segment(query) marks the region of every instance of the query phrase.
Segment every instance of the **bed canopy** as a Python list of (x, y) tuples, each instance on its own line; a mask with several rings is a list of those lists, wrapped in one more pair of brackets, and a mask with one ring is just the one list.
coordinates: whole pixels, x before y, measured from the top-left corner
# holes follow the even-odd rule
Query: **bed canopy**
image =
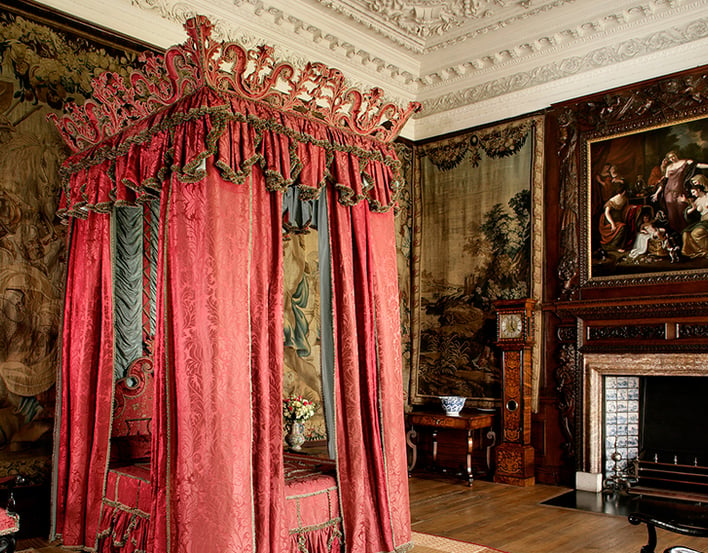
[(94, 97), (54, 121), (74, 154), (63, 164), (63, 193), (59, 213), (70, 226), (54, 478), (54, 531), (66, 545), (95, 547), (109, 458), (113, 396), (114, 328), (110, 213), (118, 206), (147, 204), (158, 196), (156, 319), (152, 354), (155, 379), (151, 441), (149, 523), (144, 529), (149, 552), (191, 551), (280, 553), (291, 550), (284, 521), (282, 388), (283, 380), (282, 217), (284, 192), (295, 188), (302, 202), (319, 197), (326, 205), (329, 242), (333, 354), (334, 441), (345, 550), (354, 553), (405, 551), (411, 546), (404, 434), (399, 315), (393, 213), (401, 166), (390, 143), (418, 105), (402, 109), (385, 102), (378, 88), (365, 93), (346, 86), (339, 71), (312, 62), (300, 70), (274, 60), (271, 48), (249, 49), (211, 39), (212, 26), (203, 16), (186, 21), (188, 40), (161, 56), (145, 55), (127, 83), (109, 72), (94, 80)]

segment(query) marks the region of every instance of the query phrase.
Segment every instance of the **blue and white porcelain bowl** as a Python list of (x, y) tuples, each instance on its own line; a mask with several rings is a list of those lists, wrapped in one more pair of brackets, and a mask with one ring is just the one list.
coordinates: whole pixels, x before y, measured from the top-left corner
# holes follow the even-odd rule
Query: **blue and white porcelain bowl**
[(446, 415), (451, 416), (459, 416), (460, 412), (465, 405), (466, 397), (456, 396), (440, 396), (441, 403)]

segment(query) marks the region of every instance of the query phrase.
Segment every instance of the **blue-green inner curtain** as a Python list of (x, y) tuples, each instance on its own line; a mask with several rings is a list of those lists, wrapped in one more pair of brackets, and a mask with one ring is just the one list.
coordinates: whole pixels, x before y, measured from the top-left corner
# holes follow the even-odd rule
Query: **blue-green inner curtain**
[(318, 248), (320, 287), (321, 340), (322, 393), (329, 455), (332, 459), (336, 457), (334, 393), (334, 343), (332, 293), (332, 279), (331, 248), (328, 221), (327, 193), (324, 188), (316, 203), (316, 217), (318, 232)]
[(157, 287), (157, 270), (158, 248), (158, 235), (160, 207), (160, 199), (156, 198), (147, 204), (147, 208), (150, 214), (149, 227), (150, 225), (149, 260), (149, 327), (148, 331), (150, 337), (155, 336), (157, 311), (156, 309)]
[[(145, 341), (146, 336), (154, 336), (156, 324), (157, 232), (159, 221), (159, 200), (155, 199), (142, 206), (116, 206), (113, 211), (113, 270), (114, 313), (115, 326), (114, 335), (114, 379), (119, 379), (125, 376), (129, 365), (136, 359), (148, 353)], [(148, 277), (146, 283), (145, 273)]]
[(143, 207), (120, 206), (113, 209), (113, 259), (114, 319), (115, 323), (114, 338), (114, 376), (116, 380), (125, 376), (128, 367), (131, 362), (142, 355), (143, 319), (142, 313), (143, 301)]
[(283, 215), (287, 218), (289, 226), (296, 228), (304, 228), (308, 226), (318, 231), (318, 257), (320, 292), (320, 339), (322, 399), (329, 455), (334, 459), (336, 454), (334, 398), (334, 345), (332, 311), (331, 252), (328, 222), (327, 193), (326, 188), (322, 190), (318, 198), (311, 200), (302, 200), (297, 186), (290, 186), (283, 196)]

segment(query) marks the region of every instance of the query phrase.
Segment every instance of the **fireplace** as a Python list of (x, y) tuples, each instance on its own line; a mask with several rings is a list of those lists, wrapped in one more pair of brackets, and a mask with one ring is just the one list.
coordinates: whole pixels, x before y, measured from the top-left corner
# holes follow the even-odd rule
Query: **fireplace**
[(644, 460), (683, 465), (706, 466), (708, 457), (708, 379), (689, 376), (660, 376), (656, 377), (643, 377), (640, 381), (641, 394), (640, 399), (640, 428), (639, 445), (640, 457)]
[[(671, 387), (675, 393), (688, 382), (695, 384), (686, 395), (687, 401), (696, 402), (702, 397), (701, 390), (705, 391), (708, 374), (708, 355), (692, 353), (656, 353), (622, 354), (586, 353), (583, 357), (583, 384), (582, 443), (585, 465), (576, 475), (576, 487), (581, 490), (601, 491), (603, 479), (612, 468), (611, 453), (616, 450), (622, 454), (622, 462), (637, 456), (641, 451), (649, 450), (643, 471), (648, 467), (650, 471), (666, 466), (688, 467), (684, 472), (693, 473), (692, 464), (706, 466), (705, 426), (700, 433), (693, 434), (696, 423), (686, 425), (685, 415), (674, 408), (665, 420), (656, 416), (656, 409), (647, 403), (661, 400), (660, 396)], [(685, 447), (691, 433), (695, 437), (696, 447)], [(642, 417), (641, 410), (647, 407), (652, 411), (648, 417)], [(700, 378), (694, 382), (684, 378)], [(683, 424), (683, 428), (672, 428)], [(665, 444), (659, 443), (664, 438)]]

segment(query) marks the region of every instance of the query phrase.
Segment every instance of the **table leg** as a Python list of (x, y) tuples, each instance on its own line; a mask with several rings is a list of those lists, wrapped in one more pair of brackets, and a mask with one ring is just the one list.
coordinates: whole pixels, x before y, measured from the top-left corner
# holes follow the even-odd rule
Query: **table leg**
[(409, 478), (415, 466), (417, 461), (417, 441), (416, 443), (417, 434), (412, 425), (406, 435), (406, 441), (407, 445), (411, 448), (411, 457), (410, 462), (408, 466), (408, 472)]
[(490, 471), (491, 469), (491, 458), (493, 449), (496, 444), (496, 434), (492, 428), (487, 432), (486, 436), (488, 440), (492, 440), (486, 449), (486, 460), (487, 470)]
[(438, 429), (434, 428), (432, 435), (432, 463), (434, 467), (437, 467), (437, 462), (438, 444), (437, 439), (438, 433)]
[(474, 445), (473, 430), (467, 430), (467, 445), (466, 466), (468, 486), (472, 486), (474, 478), (472, 468), (472, 454), (474, 449)]

